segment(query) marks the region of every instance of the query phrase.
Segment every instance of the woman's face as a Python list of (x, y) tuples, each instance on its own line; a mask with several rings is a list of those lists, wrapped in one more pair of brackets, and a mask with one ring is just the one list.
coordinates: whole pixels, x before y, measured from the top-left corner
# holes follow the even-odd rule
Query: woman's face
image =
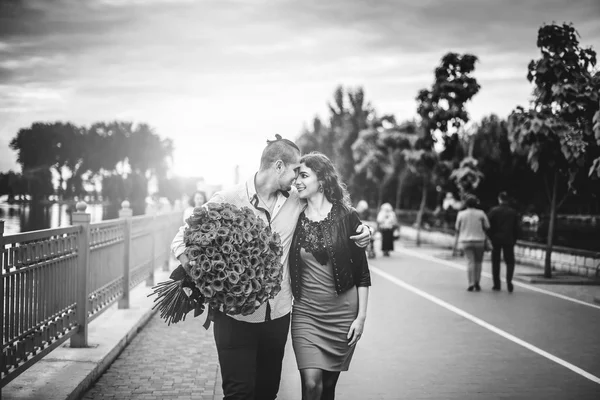
[(194, 196), (194, 203), (195, 207), (199, 207), (205, 203), (206, 203), (206, 201), (205, 196), (200, 193), (196, 193)]
[(296, 187), (298, 191), (299, 197), (302, 199), (307, 199), (319, 194), (320, 183), (315, 172), (304, 164), (300, 164), (298, 176), (296, 180)]

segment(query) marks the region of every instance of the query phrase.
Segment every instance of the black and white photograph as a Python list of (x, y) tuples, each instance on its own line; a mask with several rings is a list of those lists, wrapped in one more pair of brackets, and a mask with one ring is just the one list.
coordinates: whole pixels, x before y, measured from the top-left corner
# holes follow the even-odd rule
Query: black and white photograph
[(13, 400), (600, 400), (600, 4), (599, 0), (0, 0), (0, 334), (0, 398)]

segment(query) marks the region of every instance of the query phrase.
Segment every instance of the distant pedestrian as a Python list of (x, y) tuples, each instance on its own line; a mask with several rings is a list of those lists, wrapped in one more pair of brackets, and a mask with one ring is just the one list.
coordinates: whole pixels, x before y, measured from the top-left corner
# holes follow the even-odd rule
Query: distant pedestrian
[(377, 218), (378, 229), (381, 234), (381, 241), (382, 243), (381, 248), (384, 256), (389, 256), (389, 252), (394, 250), (394, 231), (399, 228), (399, 226), (396, 215), (390, 203), (384, 203), (380, 208)]
[(369, 219), (370, 209), (369, 211), (369, 206), (366, 200), (360, 200), (357, 204), (356, 208), (356, 212), (357, 212), (361, 220), (364, 221)]
[(501, 192), (498, 197), (499, 205), (491, 209), (488, 214), (490, 225), (489, 235), (492, 242), (492, 265), (493, 285), (492, 289), (497, 291), (501, 290), (500, 274), (501, 252), (503, 253), (504, 261), (506, 264), (506, 282), (508, 291), (513, 293), (513, 286), (512, 281), (515, 265), (514, 247), (519, 233), (519, 220), (517, 212), (509, 205), (509, 198), (506, 192)]
[(486, 214), (481, 210), (476, 208), (479, 202), (476, 196), (472, 195), (467, 195), (465, 199), (465, 204), (466, 208), (458, 213), (455, 227), (458, 235), (458, 241), (464, 252), (467, 259), (468, 291), (481, 291), (480, 281), (483, 257), (485, 249), (486, 233), (490, 226)]
[(189, 207), (185, 208), (183, 215), (183, 220), (186, 224), (186, 220), (192, 215), (194, 208), (200, 207), (206, 203), (208, 199), (205, 192), (198, 190), (189, 198), (188, 203)]

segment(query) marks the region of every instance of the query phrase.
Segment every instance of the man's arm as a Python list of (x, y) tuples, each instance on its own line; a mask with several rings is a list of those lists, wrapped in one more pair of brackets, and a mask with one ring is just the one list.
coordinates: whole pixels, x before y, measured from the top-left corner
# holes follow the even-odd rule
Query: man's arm
[(456, 219), (455, 224), (455, 230), (457, 234), (459, 233), (461, 225), (461, 218), (462, 214), (459, 212)]
[[(179, 261), (186, 271), (189, 271), (188, 261), (189, 261), (185, 253), (184, 232), (188, 225), (184, 223), (184, 225), (180, 227), (171, 244), (171, 250), (173, 254)], [(223, 196), (218, 192), (211, 197), (211, 199), (202, 206), (205, 207), (207, 203), (224, 202)]]
[(491, 234), (494, 232), (496, 224), (495, 225), (496, 213), (497, 213), (496, 208), (492, 208), (487, 214), (487, 218), (490, 226), (489, 228), (489, 232), (487, 233)]
[(179, 261), (186, 271), (188, 271), (188, 260), (185, 254), (184, 232), (187, 227), (187, 224), (180, 227), (171, 244), (171, 249), (172, 253)]

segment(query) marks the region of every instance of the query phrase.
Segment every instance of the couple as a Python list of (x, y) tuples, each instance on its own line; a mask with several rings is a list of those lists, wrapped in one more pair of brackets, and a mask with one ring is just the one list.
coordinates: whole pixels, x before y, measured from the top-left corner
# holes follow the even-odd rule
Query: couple
[[(301, 376), (303, 400), (334, 399), (336, 385), (340, 372), (348, 370), (355, 346), (362, 334), (366, 316), (370, 276), (364, 247), (370, 242), (370, 232), (350, 206), (349, 196), (334, 166), (326, 156), (314, 152), (302, 157), (299, 148), (291, 141), (276, 135), (276, 140), (268, 141), (261, 158), (259, 171), (249, 180), (230, 189), (215, 193), (208, 202), (231, 203), (238, 207), (249, 207), (281, 236), (283, 275), (280, 292), (249, 316), (229, 316), (214, 310), (214, 335), (222, 374), (224, 399), (265, 400), (275, 399), (279, 388), (284, 351), (291, 320), (291, 331), (293, 346)], [(172, 242), (172, 252), (186, 268), (188, 260), (184, 254), (183, 225)]]

